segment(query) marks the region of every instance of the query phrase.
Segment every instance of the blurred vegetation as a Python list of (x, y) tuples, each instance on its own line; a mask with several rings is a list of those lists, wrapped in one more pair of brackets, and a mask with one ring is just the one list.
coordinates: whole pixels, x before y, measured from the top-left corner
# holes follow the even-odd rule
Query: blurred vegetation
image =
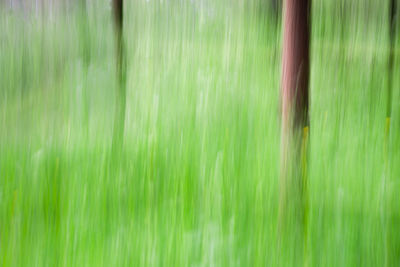
[[(312, 12), (311, 92), (309, 178), (309, 212), (306, 248), (300, 261), (297, 245), (280, 250), (277, 241), (277, 217), (280, 126), (279, 92), (281, 61), (281, 23), (268, 2), (235, 0), (159, 0), (126, 1), (124, 28), (127, 60), (127, 98), (123, 155), (116, 158), (110, 153), (116, 89), (114, 40), (111, 7), (108, 1), (88, 1), (85, 13), (79, 4), (48, 5), (39, 10), (10, 6), (2, 1), (0, 20), (0, 180), (0, 266), (197, 266), (299, 266), (397, 266), (400, 262), (400, 149), (400, 101), (393, 101), (391, 128), (385, 153), (385, 127), (389, 38), (388, 1), (360, 0), (314, 0)], [(394, 72), (399, 70), (399, 35), (397, 30), (394, 52)], [(393, 76), (393, 100), (399, 99), (399, 75)]]

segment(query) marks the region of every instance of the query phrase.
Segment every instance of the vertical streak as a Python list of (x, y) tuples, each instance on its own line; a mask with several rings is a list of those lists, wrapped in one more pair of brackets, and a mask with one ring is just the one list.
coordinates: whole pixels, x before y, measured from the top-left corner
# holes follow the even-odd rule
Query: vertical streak
[(284, 122), (288, 121), (288, 116), (293, 115), (293, 121), (296, 127), (302, 128), (308, 124), (309, 87), (310, 49), (310, 33), (311, 23), (310, 12), (311, 4), (310, 0), (286, 0), (284, 7), (284, 29), (283, 52), (282, 87), (282, 114)]
[(395, 32), (396, 34), (396, 16), (397, 4), (397, 0), (391, 0), (389, 10), (389, 39), (390, 45), (389, 49), (388, 70), (388, 88), (387, 109), (386, 116), (390, 119), (391, 115), (392, 101), (393, 74), (394, 56)]
[[(307, 222), (307, 197), (306, 186), (307, 146), (309, 118), (309, 84), (310, 62), (311, 0), (285, 0), (284, 5), (283, 28), (284, 26), (283, 40), (281, 94), (282, 119), (281, 140), (280, 193), (278, 223), (279, 231), (284, 242), (297, 248), (303, 247), (304, 251), (296, 248), (297, 253), (294, 260), (298, 263), (302, 254), (306, 250)], [(303, 258), (305, 265), (307, 260)]]
[(396, 205), (393, 205), (395, 199), (394, 192), (390, 185), (391, 185), (391, 165), (389, 152), (390, 148), (390, 144), (389, 139), (391, 119), (392, 107), (393, 83), (394, 52), (396, 30), (397, 4), (397, 0), (390, 0), (389, 11), (389, 44), (388, 67), (388, 83), (387, 102), (386, 119), (384, 143), (384, 174), (382, 178), (383, 180), (383, 205), (382, 209), (386, 214), (384, 221), (385, 233), (384, 231), (385, 239), (385, 266), (392, 266), (399, 262), (398, 253), (398, 249), (399, 245), (396, 241), (397, 225), (395, 214), (396, 214), (395, 209)]
[(81, 46), (82, 51), (83, 67), (83, 74), (84, 78), (83, 83), (81, 94), (82, 100), (82, 126), (84, 130), (86, 140), (89, 136), (89, 109), (90, 111), (89, 103), (90, 103), (89, 99), (88, 76), (89, 69), (91, 58), (91, 38), (90, 31), (88, 14), (87, 5), (87, 0), (80, 0), (79, 12), (80, 16), (79, 18), (81, 24), (79, 28), (80, 32), (80, 39), (82, 43)]
[(126, 95), (126, 73), (125, 50), (123, 36), (123, 0), (113, 0), (113, 5), (114, 23), (115, 29), (116, 51), (117, 80), (118, 84), (115, 106), (114, 124), (112, 142), (112, 149), (114, 153), (122, 149), (124, 129), (125, 119)]

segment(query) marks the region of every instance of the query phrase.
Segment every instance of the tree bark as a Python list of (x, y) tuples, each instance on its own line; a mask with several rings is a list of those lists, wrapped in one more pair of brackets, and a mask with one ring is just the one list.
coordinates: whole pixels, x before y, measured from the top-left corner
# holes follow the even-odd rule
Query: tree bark
[[(281, 237), (290, 237), (291, 243), (296, 244), (305, 236), (306, 230), (307, 209), (306, 178), (307, 149), (309, 116), (309, 88), (310, 54), (311, 4), (311, 0), (284, 0), (284, 29), (281, 90), (282, 125), (281, 132), (281, 154), (280, 193), (278, 223)], [(285, 235), (284, 231), (290, 231)]]
[(283, 123), (287, 124), (290, 116), (293, 116), (294, 128), (303, 127), (308, 124), (309, 84), (309, 74), (310, 62), (309, 58), (310, 42), (310, 0), (285, 0), (283, 56), (282, 89), (282, 111)]

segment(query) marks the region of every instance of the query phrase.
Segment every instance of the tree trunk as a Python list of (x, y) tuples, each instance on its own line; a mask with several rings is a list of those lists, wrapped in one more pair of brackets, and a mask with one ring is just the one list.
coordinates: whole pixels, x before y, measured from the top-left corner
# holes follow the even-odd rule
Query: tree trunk
[(302, 244), (299, 239), (304, 239), (306, 231), (307, 208), (306, 179), (306, 163), (309, 117), (308, 111), (309, 107), (310, 34), (311, 24), (311, 0), (284, 0), (284, 23), (283, 60), (281, 88), (282, 121), (281, 136), (281, 162), (280, 185), (279, 216), (279, 230), (282, 238), (288, 238), (291, 244)]
[(383, 182), (385, 186), (384, 196), (386, 199), (385, 207), (384, 208), (386, 212), (385, 225), (385, 259), (385, 266), (394, 266), (399, 265), (400, 259), (400, 243), (396, 240), (399, 240), (398, 221), (395, 215), (396, 215), (399, 205), (397, 199), (398, 190), (393, 189), (393, 184), (397, 183), (396, 177), (391, 174), (392, 169), (391, 166), (396, 162), (391, 162), (390, 151), (390, 129), (392, 109), (393, 73), (394, 63), (395, 57), (394, 53), (397, 21), (397, 0), (390, 0), (389, 11), (389, 44), (388, 67), (388, 85), (387, 100), (386, 123), (384, 146), (384, 158), (385, 156), (384, 164), (385, 170), (384, 168), (385, 175), (383, 175)]
[(125, 51), (123, 35), (123, 0), (113, 0), (113, 6), (114, 22), (115, 30), (116, 50), (117, 82), (118, 82), (115, 106), (114, 124), (112, 142), (112, 148), (113, 152), (118, 152), (122, 150), (123, 141), (125, 118), (126, 96), (126, 70)]
[(310, 62), (309, 58), (310, 34), (310, 0), (285, 0), (284, 29), (283, 56), (282, 91), (282, 111), (283, 123), (287, 125), (293, 115), (293, 128), (305, 127), (308, 123), (309, 75)]
[(394, 50), (396, 31), (396, 22), (397, 0), (392, 0), (390, 1), (389, 12), (389, 35), (390, 45), (389, 49), (388, 68), (388, 91), (387, 108), (386, 117), (387, 115), (387, 120), (390, 120), (391, 115), (392, 101), (393, 71), (394, 59)]

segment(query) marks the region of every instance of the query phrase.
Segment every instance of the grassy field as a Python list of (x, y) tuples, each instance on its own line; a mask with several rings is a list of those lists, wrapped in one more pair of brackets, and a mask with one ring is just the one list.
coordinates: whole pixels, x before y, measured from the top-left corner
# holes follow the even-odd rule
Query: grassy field
[(308, 215), (305, 244), (293, 243), (280, 248), (277, 220), (279, 187), (280, 123), (279, 91), (281, 62), (281, 25), (254, 5), (238, 1), (127, 1), (125, 13), (125, 38), (127, 49), (127, 103), (123, 151), (121, 155), (111, 154), (111, 144), (116, 86), (113, 31), (109, 3), (94, 1), (89, 6), (87, 19), (72, 11), (35, 16), (1, 10), (0, 29), (0, 266), (398, 266), (400, 262), (400, 141), (399, 46), (397, 41), (394, 80), (393, 113), (389, 135), (385, 135), (386, 119), (387, 62), (389, 44), (386, 1), (348, 1), (348, 17), (341, 18), (335, 1), (319, 0), (313, 2), (310, 129), (308, 175)]

